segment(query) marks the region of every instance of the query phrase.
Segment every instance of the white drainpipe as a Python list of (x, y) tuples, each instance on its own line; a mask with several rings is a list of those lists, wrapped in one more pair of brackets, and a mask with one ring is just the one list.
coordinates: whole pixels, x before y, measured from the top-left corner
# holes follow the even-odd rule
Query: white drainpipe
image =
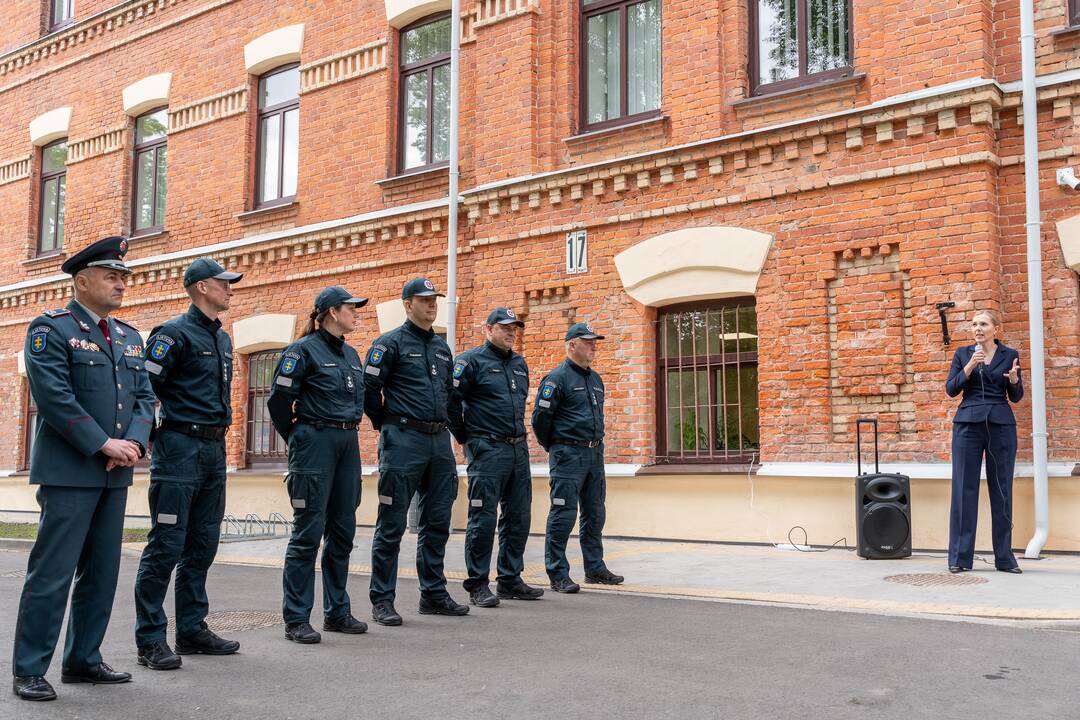
[(459, 95), (461, 12), (460, 0), (452, 0), (451, 15), (450, 109), (449, 148), (448, 247), (447, 286), (447, 332), (446, 339), (452, 353), (456, 353), (457, 285), (457, 240), (459, 195), (458, 191), (459, 173)]

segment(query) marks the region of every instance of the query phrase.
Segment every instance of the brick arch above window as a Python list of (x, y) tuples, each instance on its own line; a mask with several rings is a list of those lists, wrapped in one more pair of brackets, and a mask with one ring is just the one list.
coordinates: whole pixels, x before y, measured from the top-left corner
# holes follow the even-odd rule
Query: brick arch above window
[[(406, 320), (406, 316), (403, 301), (399, 299), (393, 299), (378, 304), (375, 309), (380, 333), (385, 333), (403, 324)], [(438, 334), (445, 334), (447, 325), (447, 305), (444, 298), (439, 298), (437, 313), (432, 329)]]
[(304, 38), (304, 24), (296, 24), (277, 29), (256, 38), (244, 46), (244, 58), (246, 71), (252, 75), (261, 75), (279, 66), (300, 61)]
[(235, 322), (232, 329), (234, 351), (243, 354), (249, 354), (261, 351), (284, 348), (295, 340), (297, 316), (290, 314), (259, 314), (244, 318)]
[(666, 233), (645, 240), (618, 254), (615, 263), (625, 290), (633, 299), (647, 306), (660, 307), (674, 304), (755, 294), (758, 279), (773, 240), (771, 235), (747, 229), (727, 226), (710, 226), (684, 229)]
[(451, 0), (384, 0), (387, 19), (388, 24), (395, 28), (400, 29), (421, 18), (436, 13), (451, 10)]
[(44, 146), (58, 139), (68, 136), (73, 109), (70, 105), (51, 110), (36, 117), (30, 122), (29, 131), (31, 143), (36, 147)]
[(1065, 263), (1073, 270), (1080, 273), (1080, 214), (1061, 220), (1056, 223), (1060, 244), (1063, 252)]
[(168, 106), (172, 74), (167, 72), (146, 77), (124, 88), (122, 92), (124, 110), (126, 114), (132, 117), (136, 117), (156, 108)]

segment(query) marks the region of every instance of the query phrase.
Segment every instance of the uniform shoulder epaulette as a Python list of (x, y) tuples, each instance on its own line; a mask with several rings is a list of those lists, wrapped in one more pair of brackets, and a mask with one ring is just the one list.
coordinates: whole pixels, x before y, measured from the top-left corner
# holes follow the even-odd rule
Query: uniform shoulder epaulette
[(129, 328), (138, 332), (138, 328), (130, 322), (114, 316), (113, 319), (117, 322), (124, 325)]
[(69, 310), (65, 308), (58, 308), (45, 311), (42, 315), (52, 318), (58, 317), (70, 314)]

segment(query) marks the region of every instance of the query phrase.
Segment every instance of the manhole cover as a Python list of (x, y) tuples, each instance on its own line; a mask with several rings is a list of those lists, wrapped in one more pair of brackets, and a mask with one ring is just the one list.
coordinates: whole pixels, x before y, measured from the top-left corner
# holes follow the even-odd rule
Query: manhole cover
[(911, 585), (920, 587), (941, 586), (953, 586), (983, 584), (988, 582), (987, 579), (970, 574), (932, 573), (913, 573), (894, 575), (885, 577), (884, 581), (900, 584)]
[(9, 572), (0, 573), (0, 577), (5, 578), (24, 578), (26, 574), (26, 570), (14, 570)]
[[(205, 620), (210, 630), (219, 633), (237, 632), (271, 627), (284, 623), (280, 614), (267, 612), (247, 611), (222, 611), (209, 613)], [(175, 630), (175, 619), (170, 617), (168, 625), (170, 630)]]

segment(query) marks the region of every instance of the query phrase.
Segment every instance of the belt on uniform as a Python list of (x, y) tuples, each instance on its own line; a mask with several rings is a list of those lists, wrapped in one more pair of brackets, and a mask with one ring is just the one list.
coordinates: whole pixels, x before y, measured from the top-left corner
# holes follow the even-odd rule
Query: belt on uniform
[(486, 439), (495, 442), (505, 443), (511, 445), (519, 444), (526, 441), (528, 435), (512, 436), (502, 436), (493, 434), (479, 433), (468, 433), (468, 439)]
[(602, 443), (602, 439), (598, 440), (585, 441), (561, 438), (553, 439), (550, 445), (561, 444), (578, 447), (589, 448), (596, 448)]
[(228, 428), (227, 426), (217, 426), (196, 424), (167, 420), (163, 420), (160, 424), (160, 429), (173, 431), (190, 436), (205, 439), (212, 439), (219, 440), (225, 438)]
[(349, 430), (357, 430), (360, 424), (359, 421), (335, 421), (313, 420), (301, 418), (297, 420), (297, 424), (305, 424), (319, 429), (326, 428)]
[(424, 422), (401, 416), (389, 414), (386, 415), (384, 424), (389, 423), (395, 424), (402, 427), (433, 435), (441, 432), (449, 426), (446, 422)]

